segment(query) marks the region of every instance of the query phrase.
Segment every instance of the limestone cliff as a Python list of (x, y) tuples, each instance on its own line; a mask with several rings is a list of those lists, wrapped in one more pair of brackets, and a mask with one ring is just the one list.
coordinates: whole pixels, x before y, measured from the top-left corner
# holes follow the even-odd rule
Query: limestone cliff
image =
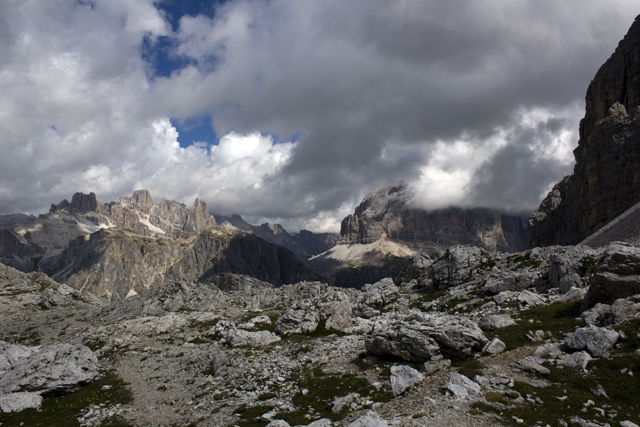
[(493, 210), (483, 208), (463, 209), (454, 207), (430, 211), (412, 208), (408, 204), (410, 198), (404, 185), (382, 189), (368, 194), (353, 213), (342, 220), (339, 244), (368, 244), (383, 238), (404, 243), (411, 247), (420, 248), (428, 252), (436, 252), (441, 251), (452, 245), (464, 244), (480, 246), (490, 251), (512, 252), (525, 250), (527, 246), (526, 232), (519, 217), (507, 215)]
[(245, 274), (276, 285), (295, 283), (302, 280), (318, 280), (318, 276), (306, 267), (287, 249), (267, 242), (248, 233), (216, 227), (212, 227), (190, 239), (173, 239), (161, 236), (155, 237), (142, 236), (127, 230), (113, 228), (101, 230), (88, 236), (75, 238), (61, 254), (42, 260), (40, 269), (55, 280), (65, 282), (72, 287), (107, 300), (122, 299), (163, 283), (184, 280), (191, 282), (203, 282), (214, 274), (229, 273)]
[(380, 189), (368, 194), (356, 208), (354, 214), (346, 216), (342, 221), (340, 238), (337, 245), (309, 260), (309, 265), (329, 277), (334, 285), (344, 287), (360, 287), (367, 283), (373, 283), (384, 277), (394, 277), (398, 275), (409, 257), (424, 251), (430, 255), (442, 253), (449, 247), (455, 245), (475, 245), (491, 251), (515, 252), (527, 249), (527, 238), (526, 231), (519, 217), (507, 215), (493, 210), (481, 208), (471, 209), (451, 208), (429, 211), (409, 206), (411, 196), (404, 185)]
[(572, 175), (566, 177), (555, 186), (532, 215), (528, 224), (530, 246), (542, 246), (576, 244), (640, 201), (640, 17), (638, 17), (612, 55), (600, 68), (587, 90), (585, 115), (580, 124), (580, 139), (574, 153), (576, 164)]
[(71, 202), (64, 200), (58, 204), (52, 204), (49, 213), (31, 222), (24, 224), (14, 224), (0, 231), (0, 262), (23, 271), (31, 271), (37, 269), (38, 261), (60, 254), (74, 238), (88, 235), (104, 228), (117, 228), (130, 230), (140, 235), (149, 237), (160, 236), (175, 238), (186, 238), (197, 235), (208, 227), (215, 225), (215, 218), (209, 214), (205, 201), (197, 198), (191, 210), (183, 204), (173, 201), (163, 200), (159, 206), (155, 206), (148, 190), (135, 190), (132, 196), (122, 196), (119, 201), (105, 204), (99, 202), (95, 193), (85, 194), (75, 192)]

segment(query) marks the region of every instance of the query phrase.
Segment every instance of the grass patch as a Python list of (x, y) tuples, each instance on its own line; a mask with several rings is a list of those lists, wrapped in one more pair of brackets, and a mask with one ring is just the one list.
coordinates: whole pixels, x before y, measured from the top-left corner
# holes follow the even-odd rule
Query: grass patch
[[(572, 302), (558, 302), (544, 306), (536, 307), (527, 310), (523, 310), (518, 313), (520, 320), (518, 324), (495, 330), (485, 331), (485, 336), (490, 340), (496, 336), (506, 344), (506, 349), (511, 350), (522, 346), (539, 345), (539, 343), (532, 342), (526, 337), (526, 333), (532, 330), (542, 330), (551, 332), (553, 337), (558, 339), (562, 339), (566, 333), (574, 331), (576, 327), (582, 326), (582, 321), (578, 318), (581, 301), (574, 301)], [(533, 323), (528, 321), (533, 319)]]
[[(566, 422), (574, 416), (603, 423), (613, 424), (610, 419), (594, 408), (603, 408), (606, 414), (618, 413), (614, 420), (630, 420), (637, 423), (640, 421), (640, 403), (637, 397), (640, 393), (640, 381), (636, 378), (640, 370), (640, 357), (633, 352), (640, 347), (640, 337), (636, 334), (640, 327), (640, 318), (623, 325), (618, 329), (623, 330), (629, 338), (622, 340), (621, 345), (610, 359), (597, 359), (590, 362), (588, 366), (590, 373), (585, 373), (580, 370), (566, 367), (562, 369), (552, 366), (548, 366), (551, 372), (547, 379), (552, 383), (549, 387), (536, 388), (526, 383), (515, 382), (514, 390), (524, 396), (541, 398), (543, 405), (532, 404), (514, 405), (508, 408), (499, 410), (488, 405), (496, 413), (502, 412), (502, 417), (507, 424), (518, 425), (511, 417), (515, 416), (525, 421), (524, 425), (546, 424), (557, 425), (560, 418)], [(596, 392), (599, 386), (607, 393), (607, 399)], [(583, 411), (588, 400), (592, 400), (594, 404), (589, 406)], [(629, 370), (633, 372), (634, 376), (628, 375)]]
[(452, 358), (452, 365), (458, 367), (458, 373), (465, 376), (471, 380), (476, 375), (482, 376), (484, 374), (482, 372), (483, 366), (478, 359), (460, 359)]
[(252, 406), (254, 407), (241, 406), (236, 409), (233, 413), (239, 416), (242, 419), (236, 423), (234, 423), (240, 427), (246, 427), (253, 426), (262, 427), (268, 425), (269, 421), (259, 418), (262, 415), (274, 409), (274, 406), (264, 405)]
[[(335, 335), (339, 337), (346, 336), (347, 334), (343, 332), (336, 330), (332, 328), (326, 329), (326, 319), (320, 319), (316, 328), (314, 331), (306, 334), (294, 334), (282, 336), (282, 341), (303, 342), (309, 339), (326, 337), (331, 335)], [(279, 343), (273, 343), (277, 345)]]
[(41, 334), (37, 331), (36, 327), (29, 327), (14, 339), (14, 343), (20, 344), (28, 346), (35, 346), (40, 345), (41, 338)]
[(506, 258), (509, 263), (515, 263), (516, 265), (510, 269), (513, 271), (515, 271), (527, 268), (537, 269), (541, 264), (541, 262), (535, 259), (530, 259), (530, 253), (525, 253), (524, 255), (516, 256), (510, 256)]
[(487, 258), (489, 259), (483, 259), (481, 263), (477, 265), (477, 268), (481, 270), (491, 270), (496, 264), (495, 260), (491, 258)]
[(587, 255), (579, 260), (580, 264), (581, 270), (583, 273), (589, 270), (592, 272), (594, 271), (597, 264), (599, 260), (599, 258), (593, 255)]
[[(3, 427), (14, 426), (35, 426), (62, 427), (79, 426), (77, 419), (81, 416), (81, 412), (92, 404), (97, 405), (103, 403), (108, 405), (125, 404), (129, 403), (134, 399), (131, 391), (125, 386), (129, 385), (112, 372), (105, 372), (101, 378), (92, 382), (76, 392), (63, 396), (46, 398), (43, 402), (41, 412), (34, 409), (27, 409), (17, 413), (0, 413), (0, 423)], [(116, 426), (132, 426), (123, 420), (117, 417), (101, 425)], [(104, 385), (112, 386), (109, 390), (101, 390)]]
[(485, 398), (487, 402), (494, 403), (500, 403), (505, 405), (509, 405), (511, 404), (507, 398), (503, 397), (500, 393), (493, 391), (489, 391), (485, 393)]
[(265, 393), (263, 393), (258, 396), (258, 400), (263, 401), (271, 399), (277, 397), (277, 393), (267, 392)]
[(202, 322), (201, 321), (193, 320), (190, 321), (190, 328), (192, 329), (203, 330), (207, 330), (217, 325), (220, 319), (221, 318), (215, 318), (210, 320)]
[(377, 394), (373, 392), (367, 380), (353, 374), (335, 375), (326, 375), (319, 367), (307, 373), (298, 375), (298, 388), (309, 390), (305, 396), (300, 391), (293, 397), (292, 402), (299, 410), (279, 416), (291, 425), (309, 424), (310, 419), (303, 417), (311, 411), (319, 418), (328, 418), (334, 421), (340, 420), (347, 415), (349, 408), (345, 407), (340, 413), (333, 413), (328, 405), (337, 397), (342, 397), (354, 392), (358, 393), (362, 396), (368, 396), (371, 400), (378, 401), (378, 397), (386, 397), (381, 393)]
[[(431, 302), (443, 296), (447, 293), (447, 289), (443, 289), (434, 293), (426, 294), (420, 297), (415, 300), (410, 304), (409, 303), (409, 308), (421, 310), (424, 310), (423, 305)], [(429, 310), (432, 308), (430, 306)]]

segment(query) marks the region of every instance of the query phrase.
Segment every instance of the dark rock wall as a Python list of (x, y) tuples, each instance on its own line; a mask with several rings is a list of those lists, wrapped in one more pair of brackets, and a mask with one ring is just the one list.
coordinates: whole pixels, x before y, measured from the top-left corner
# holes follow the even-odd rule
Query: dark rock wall
[(565, 178), (553, 188), (530, 218), (528, 229), (530, 246), (543, 246), (576, 244), (599, 229), (640, 200), (640, 108), (640, 19), (636, 18), (628, 33), (620, 43), (613, 54), (599, 70), (589, 86), (586, 96), (586, 113), (580, 124), (580, 139), (574, 154), (576, 161), (573, 174)]
[(406, 189), (401, 186), (382, 189), (367, 195), (361, 204), (355, 209), (355, 213), (342, 220), (340, 244), (361, 243), (365, 244), (374, 242), (384, 236), (409, 243), (431, 243), (435, 249), (443, 250), (450, 246), (459, 244), (476, 245), (492, 251), (514, 252), (528, 249), (526, 231), (519, 217), (502, 214), (491, 209), (479, 208), (472, 209), (450, 208), (430, 211), (409, 208), (406, 204), (409, 197), (405, 193)]

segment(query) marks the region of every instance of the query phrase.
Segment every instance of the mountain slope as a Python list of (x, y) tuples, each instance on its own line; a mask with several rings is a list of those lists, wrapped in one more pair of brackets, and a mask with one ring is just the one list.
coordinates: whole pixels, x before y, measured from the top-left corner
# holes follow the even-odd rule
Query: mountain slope
[(114, 228), (104, 229), (92, 234), (86, 238), (82, 236), (74, 239), (61, 254), (40, 261), (40, 269), (56, 281), (63, 282), (79, 290), (107, 300), (122, 299), (166, 282), (177, 282), (184, 280), (191, 282), (204, 282), (213, 275), (221, 273), (245, 274), (278, 286), (304, 280), (316, 280), (320, 277), (312, 272), (287, 249), (270, 243), (248, 233), (216, 227), (212, 227), (190, 239), (173, 239), (161, 236), (155, 237), (143, 236), (127, 230)]
[(309, 264), (315, 269), (330, 277), (335, 285), (346, 287), (359, 287), (366, 283), (372, 283), (384, 277), (397, 277), (408, 258), (418, 252), (425, 252), (431, 255), (442, 253), (449, 247), (455, 245), (476, 245), (493, 252), (499, 251), (508, 252), (521, 251), (527, 249), (527, 234), (520, 218), (484, 208), (464, 209), (454, 207), (430, 211), (410, 207), (411, 195), (404, 185), (380, 189), (368, 194), (355, 209), (354, 214), (346, 216), (342, 221), (340, 238), (337, 245), (325, 252), (310, 259)]

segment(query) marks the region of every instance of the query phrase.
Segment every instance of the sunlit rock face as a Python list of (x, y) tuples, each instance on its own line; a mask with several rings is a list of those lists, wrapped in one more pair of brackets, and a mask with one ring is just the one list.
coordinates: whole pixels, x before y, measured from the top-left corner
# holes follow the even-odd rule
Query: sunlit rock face
[(509, 252), (521, 251), (527, 249), (527, 239), (526, 232), (519, 217), (507, 215), (490, 209), (479, 208), (471, 209), (452, 208), (433, 210), (416, 209), (408, 205), (410, 197), (406, 188), (402, 186), (388, 187), (371, 193), (355, 208), (355, 213), (346, 217), (342, 222), (340, 244), (368, 244), (384, 238), (400, 242), (405, 242), (407, 246), (417, 246), (427, 251), (440, 252), (453, 245), (462, 244), (476, 245), (492, 252), (498, 251)]
[(586, 113), (580, 124), (580, 140), (574, 154), (576, 161), (573, 174), (566, 177), (554, 187), (531, 217), (528, 226), (530, 246), (546, 246), (560, 244), (577, 244), (635, 204), (640, 201), (640, 20), (636, 18), (635, 22), (610, 58), (601, 67), (589, 86), (586, 96)]

